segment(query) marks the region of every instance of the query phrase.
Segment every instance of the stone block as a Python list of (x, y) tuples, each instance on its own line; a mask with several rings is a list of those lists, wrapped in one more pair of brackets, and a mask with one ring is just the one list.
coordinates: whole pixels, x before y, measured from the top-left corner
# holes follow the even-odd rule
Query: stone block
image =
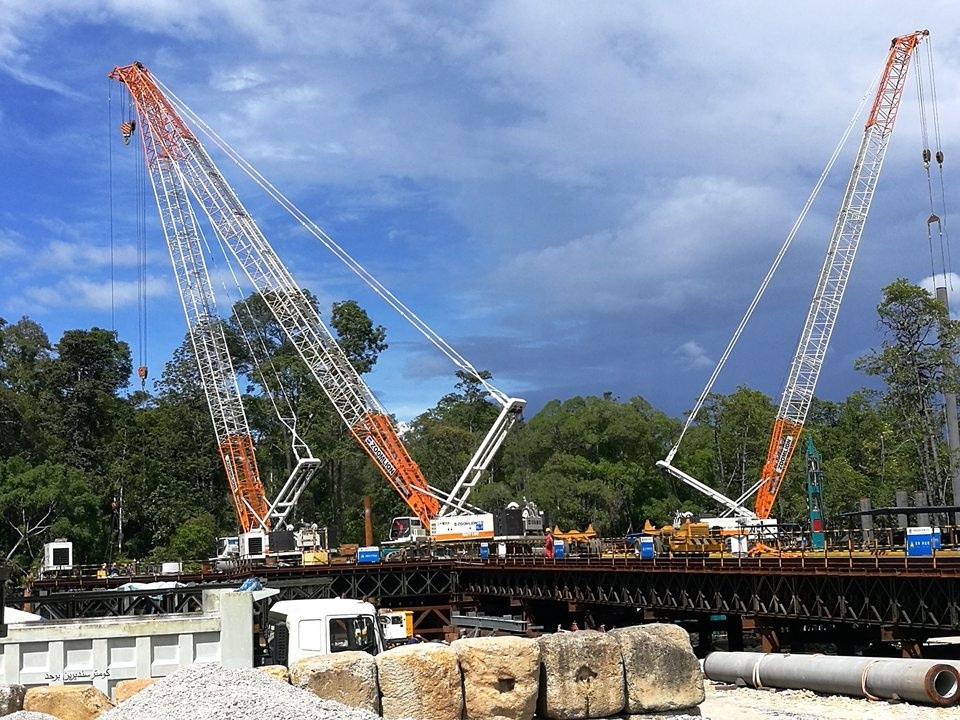
[(697, 707), (705, 698), (703, 675), (691, 645), (687, 631), (677, 625), (660, 623), (614, 629), (607, 634), (617, 641), (621, 650), (625, 671), (626, 713), (635, 714), (658, 713)]
[(17, 684), (0, 684), (0, 715), (8, 715), (17, 711), (22, 710), (25, 693), (25, 686)]
[(320, 697), (379, 714), (380, 710), (380, 702), (378, 689), (376, 660), (372, 655), (361, 651), (346, 651), (337, 653), (306, 657), (293, 663), (289, 669), (289, 681), (292, 685), (309, 690)]
[(114, 703), (98, 689), (90, 685), (52, 685), (28, 688), (24, 700), (24, 710), (44, 713), (62, 720), (93, 720), (114, 707)]
[(142, 690), (156, 682), (157, 678), (139, 678), (119, 681), (114, 688), (114, 702), (121, 703)]
[(268, 665), (256, 668), (277, 680), (286, 683), (290, 682), (289, 672), (287, 667), (283, 665)]
[(618, 642), (608, 634), (591, 630), (544, 635), (538, 638), (541, 651), (541, 667), (538, 715), (551, 720), (580, 720), (588, 718), (601, 718), (619, 714), (625, 708), (625, 690), (622, 654)]
[(402, 718), (416, 718), (420, 720), (460, 720), (463, 707), (463, 693), (461, 672), (455, 651), (448, 646), (434, 643), (421, 643), (413, 645), (405, 645), (387, 651), (376, 656), (377, 672), (381, 696), (382, 712), (384, 720), (398, 720)]
[(463, 679), (464, 703), (464, 720), (532, 720), (535, 714), (539, 688), (540, 646), (536, 639), (508, 636), (460, 639), (452, 643), (451, 648), (456, 652)]

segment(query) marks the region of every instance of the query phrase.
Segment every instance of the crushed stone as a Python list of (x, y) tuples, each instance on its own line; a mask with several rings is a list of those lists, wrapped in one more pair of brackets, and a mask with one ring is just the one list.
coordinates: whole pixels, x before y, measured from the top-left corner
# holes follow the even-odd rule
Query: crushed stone
[(380, 720), (379, 716), (366, 710), (350, 707), (337, 702), (321, 698), (311, 692), (282, 682), (257, 669), (227, 669), (216, 663), (199, 663), (181, 669), (161, 679), (100, 716), (100, 720), (156, 720), (160, 718), (178, 718), (184, 720), (345, 720)]
[(6, 715), (0, 716), (6, 720), (59, 720), (55, 717), (41, 712), (20, 710)]

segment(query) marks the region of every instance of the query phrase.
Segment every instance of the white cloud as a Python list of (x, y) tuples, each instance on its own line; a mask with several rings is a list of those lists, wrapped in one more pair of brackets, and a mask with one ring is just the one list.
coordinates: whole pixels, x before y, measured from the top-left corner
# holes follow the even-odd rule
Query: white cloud
[(60, 291), (52, 287), (40, 286), (25, 287), (23, 293), (28, 305), (32, 306), (37, 310), (47, 307), (61, 307), (68, 304), (69, 300), (65, 298)]
[(135, 267), (139, 262), (136, 249), (128, 245), (116, 246), (112, 249), (108, 247), (91, 245), (77, 240), (71, 242), (56, 240), (48, 243), (37, 255), (38, 265), (46, 269), (69, 269), (78, 270), (86, 268), (92, 269), (112, 266), (123, 267)]
[[(566, 314), (578, 308), (604, 312), (645, 306), (653, 308), (671, 307), (680, 312), (706, 299), (744, 290), (734, 280), (740, 275), (736, 257), (763, 250), (764, 256), (772, 260), (774, 244), (757, 233), (757, 226), (767, 226), (782, 202), (769, 188), (742, 186), (729, 178), (683, 178), (635, 205), (615, 229), (575, 238), (542, 249), (522, 251), (506, 261), (496, 274), (498, 288), (551, 302), (549, 308), (541, 306), (540, 311)], [(738, 239), (738, 246), (717, 242), (718, 237)], [(759, 283), (760, 275), (749, 282)]]
[[(34, 285), (24, 288), (23, 295), (29, 303), (35, 307), (35, 312), (58, 308), (69, 308), (73, 311), (92, 310), (101, 310), (136, 306), (140, 293), (139, 283), (135, 281), (126, 281), (102, 282), (74, 276), (68, 276), (50, 285)], [(148, 276), (145, 281), (144, 290), (146, 297), (159, 297), (168, 296), (171, 291), (171, 281), (164, 277)]]
[(0, 229), (0, 258), (7, 259), (18, 258), (25, 255), (24, 243), (22, 235), (15, 231)]
[(215, 90), (228, 92), (245, 93), (255, 89), (262, 88), (266, 82), (264, 75), (256, 67), (243, 66), (235, 68), (216, 68), (210, 82)]
[(705, 351), (696, 341), (691, 340), (681, 344), (673, 353), (680, 358), (685, 367), (692, 369), (699, 369), (712, 367), (714, 364), (713, 360), (709, 358)]
[[(135, 305), (140, 293), (140, 289), (137, 281), (124, 281), (107, 284), (76, 278), (68, 278), (65, 283), (65, 289), (69, 296), (75, 297), (80, 306), (95, 309), (107, 309), (113, 306), (120, 307), (127, 307)], [(171, 281), (165, 277), (147, 276), (143, 286), (143, 293), (148, 298), (166, 296), (171, 290)]]

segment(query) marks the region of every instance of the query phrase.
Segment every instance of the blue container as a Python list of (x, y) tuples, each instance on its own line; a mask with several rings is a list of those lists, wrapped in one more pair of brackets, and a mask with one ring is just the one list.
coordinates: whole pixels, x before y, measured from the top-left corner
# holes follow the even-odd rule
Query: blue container
[(485, 542), (480, 544), (480, 558), (486, 561), (489, 557), (489, 544)]
[(641, 559), (653, 559), (655, 556), (654, 537), (642, 536), (638, 538), (639, 544), (639, 555)]
[(933, 528), (932, 535), (932, 546), (934, 550), (941, 550), (941, 528), (937, 527)]
[(378, 546), (369, 546), (367, 547), (362, 547), (358, 549), (357, 560), (358, 563), (376, 563), (380, 561), (380, 550)]
[(933, 529), (930, 527), (911, 527), (906, 529), (906, 555), (911, 557), (926, 556), (932, 555), (933, 549)]
[(565, 540), (554, 540), (554, 557), (557, 559), (563, 559), (565, 556)]

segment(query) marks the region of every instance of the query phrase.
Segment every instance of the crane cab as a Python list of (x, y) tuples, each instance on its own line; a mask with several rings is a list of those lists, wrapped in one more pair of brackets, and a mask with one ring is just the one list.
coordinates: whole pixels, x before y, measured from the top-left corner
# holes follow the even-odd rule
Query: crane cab
[(420, 519), (413, 516), (400, 516), (394, 518), (391, 524), (389, 535), (389, 540), (384, 544), (398, 544), (413, 543), (429, 539), (429, 532)]

